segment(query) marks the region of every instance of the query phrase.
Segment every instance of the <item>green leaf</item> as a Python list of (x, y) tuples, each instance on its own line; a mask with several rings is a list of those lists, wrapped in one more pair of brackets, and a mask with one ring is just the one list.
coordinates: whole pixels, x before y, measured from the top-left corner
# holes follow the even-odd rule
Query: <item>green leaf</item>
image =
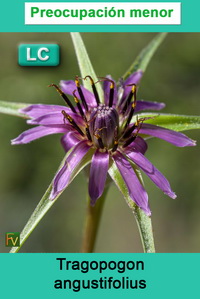
[[(47, 190), (35, 209), (24, 228), (20, 235), (20, 247), (12, 247), (10, 253), (15, 253), (19, 251), (19, 250), (38, 224), (53, 205), (62, 193), (62, 191), (54, 200), (50, 200), (49, 198), (52, 188), (53, 181), (52, 181)], [(91, 148), (88, 152), (79, 164), (79, 165), (72, 170), (70, 181), (69, 183), (73, 182), (72, 181), (85, 166), (90, 163), (92, 156), (94, 151)], [(59, 168), (60, 169), (64, 164), (66, 159), (71, 152), (72, 148), (65, 156)]]
[[(83, 78), (88, 75), (90, 75), (94, 81), (94, 82), (98, 81), (98, 79), (96, 75), (92, 65), (86, 49), (80, 34), (76, 32), (77, 33), (71, 33), (72, 39), (74, 46), (78, 62), (82, 78)], [(96, 87), (101, 101), (103, 104), (103, 101), (104, 97), (102, 88), (100, 84), (97, 84)], [(84, 87), (91, 91), (92, 91), (90, 80), (86, 79), (88, 80), (83, 80), (83, 83)]]
[(12, 102), (0, 101), (0, 113), (8, 114), (25, 118), (27, 118), (27, 116), (19, 112), (19, 109), (25, 108), (27, 106), (32, 104), (18, 103)]
[(151, 119), (145, 120), (145, 123), (149, 123), (151, 124), (160, 126), (169, 129), (176, 131), (182, 131), (194, 129), (200, 129), (200, 116), (194, 116), (182, 115), (170, 114), (146, 113), (137, 114), (139, 118), (146, 117), (153, 117), (153, 119)]
[(163, 32), (156, 35), (154, 39), (143, 49), (137, 57), (136, 59), (124, 75), (123, 78), (124, 80), (132, 73), (139, 70), (145, 71), (152, 57), (155, 52), (166, 36), (168, 34)]
[[(135, 217), (139, 230), (143, 246), (144, 252), (148, 253), (152, 253), (155, 252), (154, 241), (152, 227), (151, 218), (146, 215), (133, 201), (130, 197), (129, 194), (127, 187), (115, 163), (111, 162), (108, 172), (111, 177), (123, 195), (128, 205)], [(135, 169), (135, 171), (138, 177), (141, 182), (142, 185), (143, 183), (141, 175), (141, 174), (139, 170)]]

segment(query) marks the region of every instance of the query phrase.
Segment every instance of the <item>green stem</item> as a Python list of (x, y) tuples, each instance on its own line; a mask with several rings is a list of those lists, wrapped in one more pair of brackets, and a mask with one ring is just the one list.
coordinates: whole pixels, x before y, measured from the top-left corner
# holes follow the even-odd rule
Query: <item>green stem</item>
[[(124, 196), (128, 205), (135, 217), (137, 222), (143, 247), (145, 253), (154, 253), (155, 251), (154, 241), (153, 234), (151, 219), (149, 216), (148, 216), (137, 206), (129, 195), (129, 192), (121, 175), (118, 169), (117, 168), (115, 163), (111, 163), (108, 173), (115, 182)], [(132, 165), (134, 168), (136, 174), (142, 185), (144, 185), (141, 174), (137, 167), (133, 164)]]
[[(152, 225), (151, 217), (147, 216), (139, 207), (135, 205), (135, 207), (133, 210), (134, 215), (137, 223), (140, 235), (144, 253), (155, 253), (155, 249), (153, 232)], [(144, 186), (144, 184), (142, 176), (140, 170), (135, 166), (134, 165), (136, 174), (141, 184)]]
[(151, 217), (149, 217), (138, 207), (136, 207), (134, 213), (135, 217), (138, 227), (139, 230), (142, 243), (144, 252), (147, 253), (155, 253), (155, 249), (153, 233), (152, 226)]
[(90, 205), (90, 199), (88, 195), (87, 202), (87, 210), (85, 226), (84, 231), (82, 244), (81, 251), (83, 253), (92, 253), (94, 249), (96, 239), (98, 231), (100, 221), (104, 204), (108, 189), (108, 186), (104, 191), (103, 195), (98, 199), (94, 207)]

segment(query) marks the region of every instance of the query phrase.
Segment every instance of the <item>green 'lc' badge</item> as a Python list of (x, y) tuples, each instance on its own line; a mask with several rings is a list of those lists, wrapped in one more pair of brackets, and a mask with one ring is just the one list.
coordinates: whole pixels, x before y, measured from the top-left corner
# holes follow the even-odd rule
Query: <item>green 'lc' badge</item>
[(20, 44), (18, 48), (18, 62), (20, 66), (58, 66), (60, 62), (60, 49), (59, 45), (55, 44)]

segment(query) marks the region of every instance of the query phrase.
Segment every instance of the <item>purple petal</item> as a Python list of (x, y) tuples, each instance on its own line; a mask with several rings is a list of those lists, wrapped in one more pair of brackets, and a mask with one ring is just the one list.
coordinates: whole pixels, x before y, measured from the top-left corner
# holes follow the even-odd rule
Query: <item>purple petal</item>
[[(67, 81), (61, 80), (60, 83), (61, 88), (63, 92), (69, 95), (73, 95), (74, 90), (77, 90), (77, 89), (75, 82), (72, 80)], [(88, 106), (95, 107), (97, 106), (96, 101), (94, 95), (88, 90), (82, 86), (81, 87), (82, 91), (85, 97), (86, 103), (87, 101)], [(78, 90), (76, 93), (77, 98), (80, 99), (78, 92)]]
[[(44, 115), (41, 116), (35, 119), (31, 119), (27, 121), (28, 124), (35, 125), (44, 125), (48, 126), (53, 125), (64, 125), (64, 119), (63, 115), (60, 110), (59, 112), (51, 113)], [(81, 117), (81, 116), (71, 112), (70, 114), (77, 124), (83, 124), (83, 120)], [(68, 122), (66, 119), (66, 124), (68, 124)], [(66, 108), (63, 110), (66, 111)]]
[(138, 100), (136, 105), (135, 112), (137, 112), (143, 110), (157, 110), (157, 111), (162, 109), (166, 106), (165, 105), (164, 103), (152, 102), (145, 101), (141, 100)]
[(117, 152), (116, 153), (113, 157), (114, 160), (128, 189), (131, 199), (149, 216), (152, 214), (148, 205), (148, 197), (147, 193), (139, 181), (131, 165), (127, 160), (121, 153)]
[(185, 135), (179, 132), (178, 132), (160, 127), (155, 125), (150, 124), (146, 124), (144, 123), (141, 128), (139, 132), (139, 133), (144, 134), (150, 135), (164, 140), (178, 147), (193, 146), (197, 145), (196, 144), (196, 142)]
[[(108, 105), (109, 103), (110, 87), (111, 82), (105, 80), (104, 82), (103, 80), (103, 84), (104, 98), (105, 104)], [(115, 80), (109, 75), (108, 75), (105, 77), (113, 81), (114, 83), (114, 95), (113, 104), (116, 105), (117, 101), (117, 88)]]
[(152, 181), (166, 194), (170, 197), (174, 199), (176, 198), (176, 194), (172, 191), (170, 185), (168, 181), (150, 161), (144, 156), (139, 152), (134, 152), (126, 151), (126, 155), (137, 165), (141, 168)]
[(67, 106), (51, 105), (39, 104), (36, 104), (28, 106), (26, 108), (20, 109), (20, 112), (29, 116), (29, 117), (36, 118), (37, 118), (43, 115), (56, 112), (60, 112), (63, 110), (64, 110), (68, 113), (72, 112), (70, 111), (72, 110), (66, 107)]
[(84, 157), (90, 148), (85, 141), (80, 141), (74, 148), (67, 158), (63, 167), (59, 170), (54, 179), (53, 184), (53, 188), (50, 195), (50, 199), (52, 199), (52, 200), (61, 192), (66, 188), (70, 181), (72, 172), (78, 165)]
[(128, 77), (123, 83), (124, 92), (122, 98), (122, 100), (125, 100), (129, 93), (131, 92), (132, 86), (128, 86), (126, 85), (133, 84), (137, 84), (135, 85), (139, 84), (140, 81), (142, 77), (143, 73), (140, 69), (139, 71), (135, 72)]
[(64, 135), (63, 135), (61, 139), (61, 143), (64, 148), (65, 152), (67, 152), (78, 143), (80, 142), (80, 139), (78, 138), (78, 134), (75, 133), (75, 132), (69, 131), (71, 132), (68, 132)]
[(145, 154), (146, 150), (147, 150), (148, 146), (144, 139), (139, 136), (137, 136), (135, 140), (125, 149), (128, 151), (133, 151), (142, 152), (140, 153)]
[(32, 141), (48, 135), (59, 133), (66, 133), (70, 128), (69, 126), (59, 125), (61, 126), (52, 127), (38, 126), (28, 130), (19, 135), (18, 137), (10, 141), (12, 145), (22, 144), (26, 144)]
[(109, 156), (108, 152), (100, 152), (98, 149), (93, 156), (90, 170), (89, 189), (89, 193), (91, 200), (91, 204), (94, 205), (97, 199), (102, 195), (105, 185), (107, 174), (109, 163)]

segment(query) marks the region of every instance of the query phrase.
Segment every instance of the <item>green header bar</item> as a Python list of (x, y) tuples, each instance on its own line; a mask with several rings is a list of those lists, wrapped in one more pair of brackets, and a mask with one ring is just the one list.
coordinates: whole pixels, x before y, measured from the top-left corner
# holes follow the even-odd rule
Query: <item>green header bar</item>
[(1, 6), (0, 31), (3, 32), (77, 32), (75, 31), (84, 32), (200, 32), (199, 12), (200, 8), (200, 2), (197, 0), (167, 1), (151, 1), (147, 0), (143, 1), (112, 1), (110, 2), (122, 3), (129, 2), (127, 3), (142, 2), (161, 2), (166, 3), (181, 2), (181, 25), (25, 25), (25, 2), (36, 2), (34, 3), (44, 2), (97, 2), (95, 3), (105, 2), (109, 4), (109, 2), (105, 1), (80, 1), (82, 0), (74, 1), (73, 0), (67, 1), (52, 1), (46, 0), (38, 1), (10, 0), (2, 3)]

